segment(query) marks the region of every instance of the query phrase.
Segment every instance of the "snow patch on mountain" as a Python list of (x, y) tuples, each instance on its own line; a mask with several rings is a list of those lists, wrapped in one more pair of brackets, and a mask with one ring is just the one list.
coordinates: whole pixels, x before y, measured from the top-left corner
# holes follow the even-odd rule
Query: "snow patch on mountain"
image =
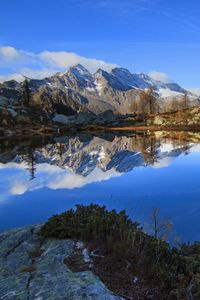
[(171, 90), (168, 88), (159, 88), (158, 91), (158, 95), (159, 93), (160, 97), (165, 98), (174, 96), (174, 97), (178, 96), (182, 96), (184, 94), (182, 93)]
[(86, 87), (86, 90), (90, 92), (95, 92), (95, 88), (91, 87), (93, 88), (89, 87)]

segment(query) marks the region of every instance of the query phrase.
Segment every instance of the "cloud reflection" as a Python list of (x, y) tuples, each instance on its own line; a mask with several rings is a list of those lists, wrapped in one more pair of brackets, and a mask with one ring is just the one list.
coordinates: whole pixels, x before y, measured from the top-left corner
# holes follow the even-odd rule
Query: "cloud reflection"
[[(37, 164), (37, 170), (36, 177), (33, 181), (28, 180), (27, 164), (23, 163), (14, 163), (0, 164), (0, 170), (9, 170), (4, 175), (4, 179), (8, 184), (9, 187), (7, 191), (8, 195), (21, 195), (28, 191), (31, 191), (47, 187), (53, 190), (62, 189), (70, 189), (79, 188), (91, 183), (107, 180), (113, 177), (117, 177), (123, 174), (118, 172), (113, 168), (105, 173), (97, 167), (86, 177), (75, 173), (68, 168), (61, 168), (57, 166), (45, 163), (41, 164)], [(18, 170), (18, 177), (12, 175), (15, 170)]]

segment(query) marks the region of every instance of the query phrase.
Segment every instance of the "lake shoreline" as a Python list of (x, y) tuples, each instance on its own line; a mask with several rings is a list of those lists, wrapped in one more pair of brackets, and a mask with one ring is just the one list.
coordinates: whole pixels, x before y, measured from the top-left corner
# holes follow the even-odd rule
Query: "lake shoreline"
[(107, 133), (114, 132), (130, 132), (137, 133), (141, 132), (145, 133), (158, 132), (191, 132), (196, 133), (200, 132), (200, 126), (157, 126), (153, 125), (145, 126), (141, 125), (135, 126), (132, 125), (128, 126), (99, 126), (91, 124), (92, 125), (62, 126), (39, 126), (11, 128), (0, 128), (0, 139), (5, 138), (12, 136), (41, 136), (46, 135), (44, 136), (49, 136), (55, 134), (59, 135), (68, 133), (72, 134), (81, 132), (82, 133), (86, 133), (103, 132)]

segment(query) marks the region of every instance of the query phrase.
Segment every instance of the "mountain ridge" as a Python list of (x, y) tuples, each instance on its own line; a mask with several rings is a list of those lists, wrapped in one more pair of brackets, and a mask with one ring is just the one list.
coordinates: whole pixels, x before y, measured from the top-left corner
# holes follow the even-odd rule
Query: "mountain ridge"
[[(127, 69), (120, 67), (115, 67), (109, 72), (99, 69), (93, 74), (86, 69), (83, 65), (80, 64), (70, 67), (66, 72), (59, 72), (49, 77), (42, 79), (28, 79), (28, 84), (32, 95), (33, 103), (41, 106), (41, 110), (48, 114), (49, 117), (57, 114), (72, 115), (85, 111), (96, 114), (102, 113), (109, 110), (116, 114), (126, 114), (134, 112), (134, 106), (140, 97), (141, 92), (151, 88), (155, 96), (159, 102), (160, 106), (164, 106), (174, 99), (178, 100), (182, 100), (185, 95), (189, 98), (190, 102), (197, 104), (199, 103), (199, 98), (176, 83), (170, 82), (166, 83), (153, 79), (148, 75), (142, 73), (140, 74), (132, 73)], [(23, 84), (14, 80), (10, 80), (0, 84), (0, 108), (6, 105), (15, 105), (21, 102), (23, 90)]]

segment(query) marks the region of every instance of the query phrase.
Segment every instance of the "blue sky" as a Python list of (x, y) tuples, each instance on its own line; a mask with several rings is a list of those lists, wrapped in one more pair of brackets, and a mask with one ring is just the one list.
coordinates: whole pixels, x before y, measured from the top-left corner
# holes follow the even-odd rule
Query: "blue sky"
[[(172, 79), (185, 87), (200, 87), (199, 71), (200, 67), (200, 20), (199, 16), (200, 8), (200, 0), (194, 0), (187, 1), (173, 0), (78, 0), (1, 0), (0, 27), (0, 80), (13, 76), (17, 78), (19, 73), (27, 74), (33, 77), (42, 77), (57, 71), (66, 69), (72, 64), (80, 61), (93, 71), (99, 67), (110, 69), (115, 64), (125, 67), (134, 72), (141, 72), (148, 73), (154, 71), (166, 73)], [(103, 62), (109, 62), (108, 66)], [(92, 58), (97, 60), (86, 60)]]

